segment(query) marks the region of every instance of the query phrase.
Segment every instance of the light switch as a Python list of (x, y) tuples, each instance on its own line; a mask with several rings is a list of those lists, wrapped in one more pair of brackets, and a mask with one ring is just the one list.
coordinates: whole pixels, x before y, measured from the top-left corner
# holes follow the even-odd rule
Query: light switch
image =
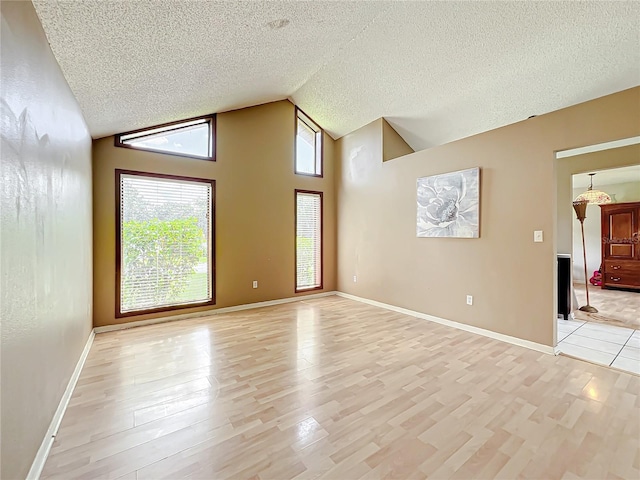
[(538, 230), (534, 231), (534, 242), (543, 242), (543, 231), (541, 230)]

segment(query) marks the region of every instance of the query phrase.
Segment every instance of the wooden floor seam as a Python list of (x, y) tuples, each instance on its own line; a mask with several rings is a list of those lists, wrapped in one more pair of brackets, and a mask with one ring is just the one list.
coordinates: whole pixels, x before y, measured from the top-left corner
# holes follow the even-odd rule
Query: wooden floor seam
[(266, 479), (449, 478), (623, 479), (640, 478), (640, 377), (568, 357), (550, 355), (337, 296), (333, 296), (97, 334), (42, 472), (42, 479), (209, 479), (238, 478)]

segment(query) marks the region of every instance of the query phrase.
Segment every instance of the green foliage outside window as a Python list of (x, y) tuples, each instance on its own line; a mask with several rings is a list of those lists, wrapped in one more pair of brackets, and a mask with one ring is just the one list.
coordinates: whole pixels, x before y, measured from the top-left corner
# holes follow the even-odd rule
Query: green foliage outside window
[(314, 264), (314, 243), (311, 238), (298, 236), (296, 237), (297, 249), (297, 274), (298, 284), (305, 285), (313, 285), (315, 277)]
[[(201, 262), (205, 254), (206, 239), (196, 217), (182, 219), (168, 220), (153, 219), (146, 221), (131, 220), (123, 223), (122, 228), (123, 261), (122, 284), (122, 309), (126, 310), (128, 305), (159, 305), (172, 304), (184, 297), (186, 288), (193, 289), (193, 278), (198, 275), (193, 268)], [(206, 282), (198, 282), (200, 290), (208, 288)], [(151, 289), (143, 287), (150, 284), (155, 287)], [(206, 298), (207, 292), (203, 291), (201, 296)]]

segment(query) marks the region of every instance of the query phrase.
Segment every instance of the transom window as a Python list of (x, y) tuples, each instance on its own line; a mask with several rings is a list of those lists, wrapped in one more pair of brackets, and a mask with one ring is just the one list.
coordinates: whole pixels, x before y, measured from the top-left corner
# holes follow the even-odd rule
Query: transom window
[(296, 108), (296, 132), (295, 169), (295, 173), (299, 174), (315, 176), (322, 176), (322, 129), (305, 114), (301, 110)]
[(116, 170), (117, 189), (116, 274), (116, 316), (120, 317), (193, 306), (214, 304), (214, 195), (215, 181), (211, 180)]
[(322, 289), (322, 202), (323, 196), (322, 192), (318, 192), (302, 190), (295, 190), (296, 212), (296, 292), (317, 289)]
[(215, 160), (215, 116), (209, 116), (194, 119), (166, 124), (121, 134), (115, 137), (115, 146), (130, 148), (200, 159)]

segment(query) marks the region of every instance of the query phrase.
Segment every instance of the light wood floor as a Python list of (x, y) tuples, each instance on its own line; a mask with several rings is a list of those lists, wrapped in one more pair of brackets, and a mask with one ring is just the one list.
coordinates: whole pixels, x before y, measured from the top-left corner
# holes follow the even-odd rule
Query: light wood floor
[[(589, 291), (590, 301), (591, 305), (598, 309), (598, 313), (588, 313), (580, 311), (576, 309), (574, 313), (575, 318), (582, 320), (610, 324), (618, 326), (640, 329), (640, 292), (611, 289), (605, 289), (589, 285)], [(575, 283), (574, 288), (579, 306), (586, 305), (586, 296), (584, 283), (581, 284)]]
[(202, 479), (282, 479), (433, 478), (640, 479), (640, 377), (566, 357), (543, 354), (338, 297), (327, 297), (313, 300), (97, 335), (43, 473), (43, 478)]

